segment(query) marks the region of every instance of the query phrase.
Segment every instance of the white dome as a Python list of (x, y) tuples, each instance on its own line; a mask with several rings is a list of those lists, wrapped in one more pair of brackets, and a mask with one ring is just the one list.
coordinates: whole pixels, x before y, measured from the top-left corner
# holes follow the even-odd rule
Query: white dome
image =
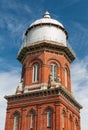
[(45, 23), (46, 25), (46, 23), (58, 25), (64, 28), (64, 27), (61, 23), (54, 19), (51, 19), (51, 17), (49, 13), (47, 12), (45, 13), (43, 18), (37, 20), (30, 25), (30, 27), (40, 24), (41, 24)]
[(50, 14), (47, 12), (45, 13), (43, 18), (37, 20), (30, 25), (25, 34), (26, 38), (26, 43), (28, 44), (41, 41), (46, 40), (60, 43), (64, 44), (66, 47), (67, 33), (64, 27), (61, 23), (56, 20), (51, 18)]

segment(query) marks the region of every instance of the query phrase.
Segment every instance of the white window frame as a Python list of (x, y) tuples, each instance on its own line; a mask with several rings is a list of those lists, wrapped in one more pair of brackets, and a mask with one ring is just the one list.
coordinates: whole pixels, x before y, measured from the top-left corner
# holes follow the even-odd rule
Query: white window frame
[(30, 117), (30, 129), (34, 128), (34, 114), (32, 113)]
[(62, 130), (64, 130), (65, 124), (65, 114), (63, 110), (62, 117)]
[(64, 114), (62, 114), (62, 129), (64, 129)]
[(68, 83), (68, 72), (66, 67), (65, 70), (65, 85), (67, 89)]
[(17, 115), (15, 116), (14, 117), (14, 125), (13, 130), (18, 130), (18, 124), (19, 116)]
[(33, 83), (38, 82), (38, 64), (34, 64), (33, 67), (33, 78), (32, 79)]
[(57, 65), (55, 63), (51, 63), (50, 66), (50, 71), (52, 75), (53, 81), (56, 81), (57, 75)]
[(69, 119), (70, 129), (72, 129), (72, 116), (70, 114)]
[(53, 112), (49, 111), (47, 113), (47, 127), (51, 127), (52, 123), (52, 113)]
[(78, 122), (76, 120), (75, 125), (75, 130), (78, 130)]

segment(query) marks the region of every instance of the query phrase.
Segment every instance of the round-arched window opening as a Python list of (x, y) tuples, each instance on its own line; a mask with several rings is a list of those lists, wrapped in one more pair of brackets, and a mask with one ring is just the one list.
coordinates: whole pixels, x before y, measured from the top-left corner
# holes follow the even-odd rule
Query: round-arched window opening
[(54, 81), (56, 81), (57, 77), (57, 65), (55, 63), (51, 63), (50, 66), (50, 72), (52, 75), (53, 82)]
[(38, 76), (39, 66), (36, 62), (33, 66), (33, 74), (32, 81), (33, 83), (38, 82)]

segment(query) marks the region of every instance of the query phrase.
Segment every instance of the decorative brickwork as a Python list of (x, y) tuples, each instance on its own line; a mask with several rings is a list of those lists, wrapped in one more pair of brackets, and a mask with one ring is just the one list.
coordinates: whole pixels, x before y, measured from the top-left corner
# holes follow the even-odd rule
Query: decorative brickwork
[[(14, 95), (4, 96), (8, 103), (7, 106), (5, 130), (81, 130), (80, 123), (80, 110), (82, 107), (75, 99), (73, 96), (71, 88), (70, 66), (71, 62), (75, 59), (75, 56), (71, 49), (68, 47), (66, 43), (63, 44), (63, 43), (52, 41), (46, 39), (41, 41), (37, 41), (34, 43), (30, 43), (24, 44), (21, 48), (18, 54), (18, 59), (22, 64), (22, 71), (21, 80), (17, 87), (16, 91)], [(55, 23), (50, 24), (47, 23), (47, 26), (54, 26), (55, 30), (59, 28), (61, 32), (61, 37), (63, 34), (62, 41), (64, 37), (68, 37), (66, 32), (62, 24), (58, 25), (60, 23), (53, 20), (51, 20), (50, 22), (54, 21)], [(26, 36), (30, 34), (30, 30), (34, 29), (39, 26), (41, 29), (42, 25), (42, 24), (38, 23), (36, 26), (35, 21), (34, 26), (32, 25), (28, 28), (25, 34)], [(48, 18), (44, 17), (46, 19), (51, 18), (47, 12), (47, 17)], [(46, 29), (46, 23), (44, 24), (43, 22), (43, 28), (45, 31), (44, 26)], [(29, 41), (30, 41), (30, 37), (28, 36)], [(65, 42), (67, 39), (64, 39)], [(48, 20), (46, 21), (48, 22), (50, 21)], [(41, 36), (42, 38), (42, 34), (41, 32)]]

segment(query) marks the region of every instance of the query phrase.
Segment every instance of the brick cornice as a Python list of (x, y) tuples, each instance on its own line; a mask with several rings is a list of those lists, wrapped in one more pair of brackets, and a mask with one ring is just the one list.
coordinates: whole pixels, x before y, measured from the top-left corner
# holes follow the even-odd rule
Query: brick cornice
[(26, 46), (22, 48), (21, 49), (19, 52), (18, 56), (17, 57), (18, 61), (19, 60), (22, 64), (24, 60), (26, 56), (26, 55), (30, 54), (39, 53), (45, 51), (55, 53), (64, 55), (69, 61), (71, 63), (75, 58), (75, 54), (73, 54), (73, 53), (69, 47), (68, 46), (64, 46), (63, 44), (56, 42), (49, 41), (43, 40), (43, 41), (30, 44), (29, 44)]
[(5, 96), (5, 99), (9, 100), (8, 101), (8, 103), (21, 102), (21, 101), (34, 100), (42, 99), (49, 98), (53, 97), (60, 96), (66, 100), (73, 106), (78, 110), (82, 109), (82, 107), (74, 98), (64, 87), (61, 86), (57, 88), (49, 89), (41, 90), (28, 93), (19, 94), (17, 95), (13, 95)]

